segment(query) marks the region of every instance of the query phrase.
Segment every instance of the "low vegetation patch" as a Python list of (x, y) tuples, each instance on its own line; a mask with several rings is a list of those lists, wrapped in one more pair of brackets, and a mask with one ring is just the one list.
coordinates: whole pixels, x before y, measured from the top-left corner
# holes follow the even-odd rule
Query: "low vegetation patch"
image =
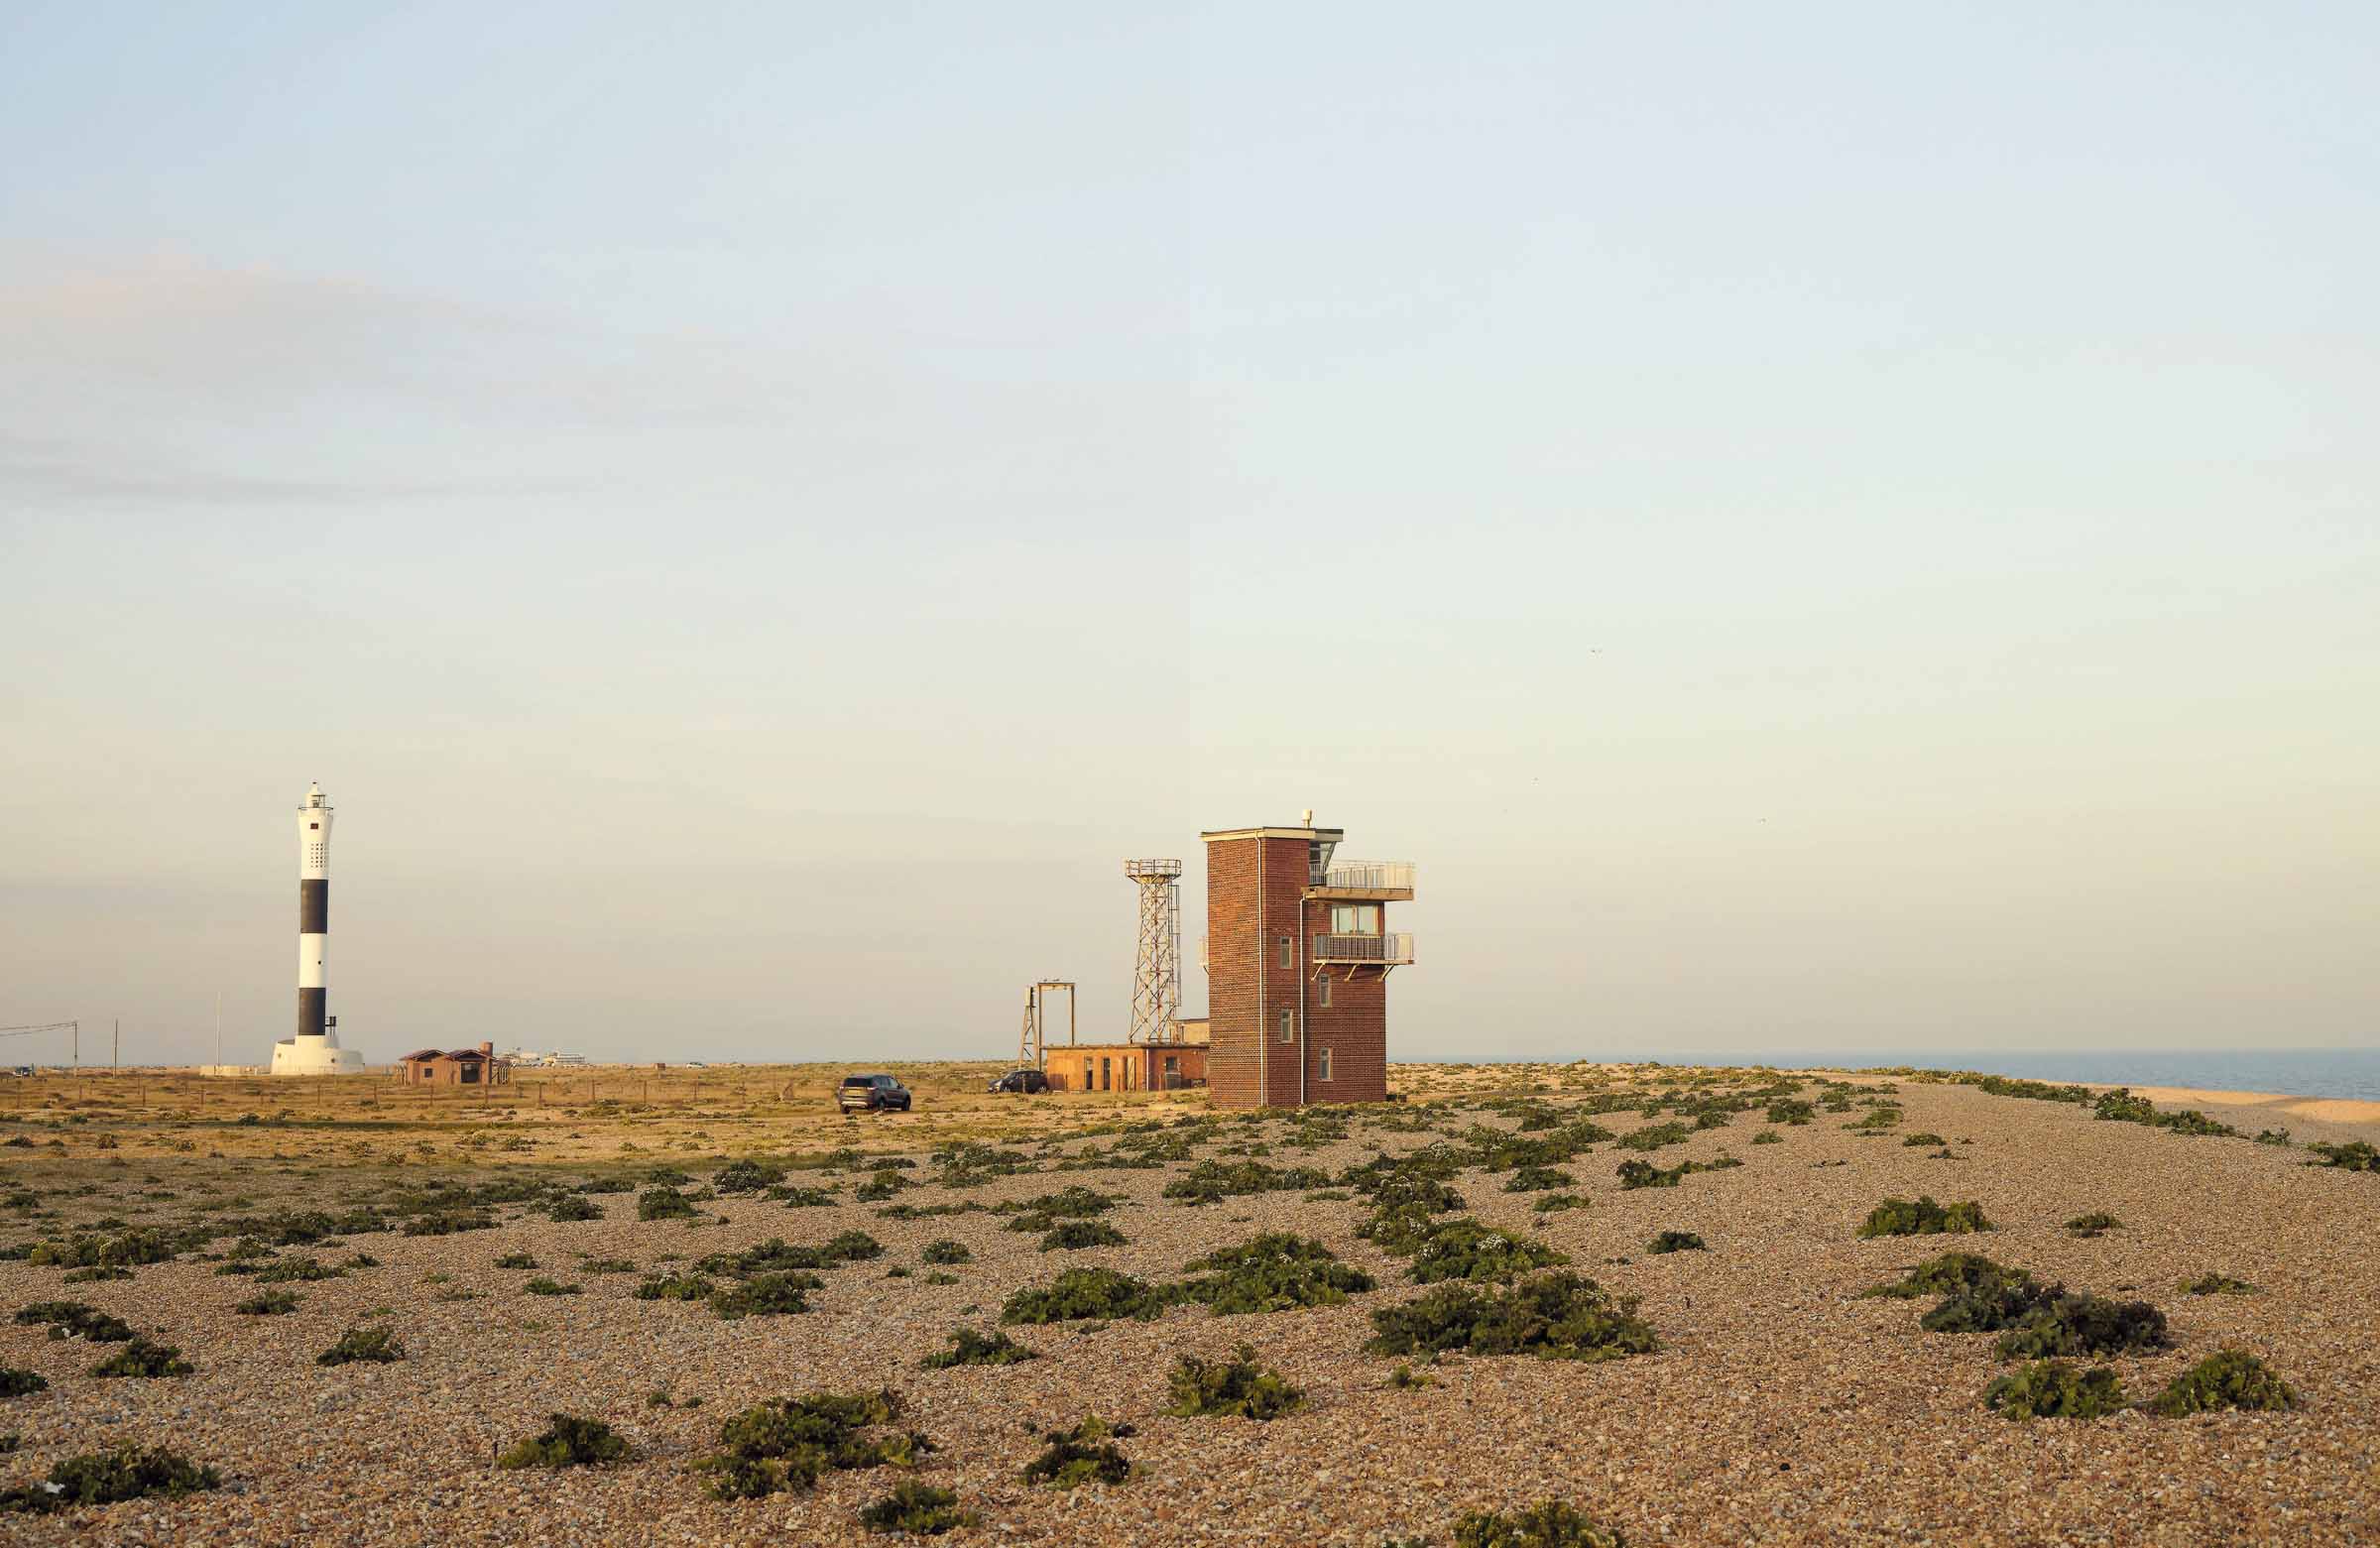
[(629, 1444), (604, 1422), (557, 1412), (550, 1415), (546, 1430), (519, 1442), (498, 1457), (497, 1467), (508, 1470), (596, 1466), (621, 1460), (629, 1454)]
[(1211, 1362), (1189, 1355), (1180, 1356), (1168, 1378), (1169, 1404), (1165, 1411), (1176, 1416), (1232, 1416), (1268, 1421), (1303, 1407), (1303, 1393), (1276, 1373), (1255, 1366), (1253, 1348), (1242, 1345), (1233, 1360)]
[(1039, 1244), (1041, 1250), (1076, 1250), (1126, 1245), (1128, 1239), (1120, 1231), (1103, 1221), (1089, 1220), (1061, 1221), (1044, 1235)]
[(758, 1274), (735, 1288), (715, 1290), (708, 1299), (712, 1310), (721, 1320), (737, 1320), (750, 1316), (793, 1315), (809, 1311), (806, 1292), (825, 1288), (825, 1282), (814, 1274), (796, 1269)]
[(1979, 1233), (1996, 1229), (1973, 1200), (1944, 1207), (1926, 1195), (1914, 1201), (1889, 1198), (1873, 1209), (1856, 1233), (1861, 1238)]
[(1165, 1185), (1161, 1196), (1195, 1206), (1215, 1203), (1225, 1198), (1278, 1191), (1305, 1191), (1327, 1187), (1331, 1180), (1328, 1175), (1312, 1167), (1273, 1168), (1253, 1159), (1227, 1163), (1206, 1159)]
[(2128, 1403), (2116, 1371), (2106, 1367), (2083, 1369), (2064, 1360), (2040, 1360), (1996, 1380), (1986, 1390), (1984, 1403), (2012, 1420), (2027, 1420), (2039, 1417), (2095, 1418), (2119, 1411)]
[(927, 1355), (920, 1364), (924, 1369), (937, 1369), (963, 1366), (1003, 1366), (1016, 1364), (1036, 1358), (1036, 1352), (1014, 1342), (1003, 1331), (996, 1330), (988, 1335), (963, 1327), (954, 1331), (952, 1348)]
[(2318, 1158), (2305, 1164), (2370, 1173), (2380, 1173), (2380, 1149), (2368, 1142), (2360, 1140), (2342, 1144), (2314, 1141), (2306, 1147)]
[(645, 1300), (700, 1301), (709, 1299), (716, 1287), (711, 1280), (692, 1272), (649, 1275), (633, 1292), (635, 1298)]
[(388, 1327), (352, 1328), (330, 1347), (317, 1355), (314, 1362), (319, 1366), (331, 1367), (354, 1363), (393, 1363), (405, 1359), (405, 1349)]
[(2254, 1411), (2282, 1411), (2296, 1408), (2301, 1401), (2294, 1389), (2255, 1355), (2226, 1348), (2175, 1377), (2163, 1392), (2141, 1405), (2148, 1411), (2173, 1418), (2221, 1408)]
[(2258, 1293), (2256, 1286), (2243, 1280), (2212, 1271), (2208, 1271), (2195, 1278), (2181, 1281), (2178, 1288), (2186, 1293), (2197, 1295), (2230, 1294), (2239, 1295)]
[(1441, 1284), (1416, 1300), (1371, 1312), (1375, 1335), (1367, 1347), (1374, 1355), (1431, 1356), (1454, 1350), (1482, 1356), (1531, 1355), (1538, 1358), (1598, 1361), (1656, 1351), (1660, 1344), (1651, 1326), (1636, 1315), (1637, 1298), (1613, 1295), (1593, 1280), (1566, 1270), (1531, 1278), (1505, 1290), (1488, 1290), (1466, 1283)]
[(1593, 1519), (1559, 1500), (1546, 1500), (1507, 1515), (1499, 1512), (1470, 1512), (1459, 1518), (1454, 1529), (1454, 1548), (1625, 1548), (1624, 1538), (1614, 1529), (1599, 1526)]
[(892, 1493), (864, 1507), (859, 1513), (861, 1524), (874, 1533), (928, 1536), (977, 1525), (980, 1519), (975, 1513), (958, 1507), (956, 1491), (925, 1485), (914, 1480), (903, 1480), (896, 1484)]
[(1541, 1214), (1553, 1213), (1588, 1207), (1590, 1202), (1585, 1196), (1569, 1193), (1555, 1193), (1541, 1196), (1532, 1203), (1532, 1211)]
[(276, 1316), (294, 1312), (299, 1304), (299, 1297), (288, 1290), (274, 1289), (261, 1292), (249, 1299), (237, 1302), (233, 1308), (236, 1314), (254, 1316)]
[(2082, 1356), (2097, 1357), (2163, 1349), (2170, 1345), (2166, 1320), (2158, 1309), (2145, 1301), (2119, 1302), (2087, 1292), (2068, 1292), (2054, 1286), (2031, 1311), (2003, 1334), (1994, 1349), (2001, 1360)]
[(828, 1470), (856, 1471), (883, 1466), (911, 1466), (928, 1445), (921, 1435), (890, 1428), (903, 1409), (898, 1395), (889, 1390), (852, 1393), (814, 1392), (804, 1397), (769, 1399), (722, 1423), (722, 1452), (694, 1464), (710, 1477), (709, 1488), (714, 1497), (733, 1500), (807, 1489)]
[(52, 1339), (80, 1337), (92, 1342), (122, 1342), (135, 1337), (132, 1328), (120, 1319), (80, 1302), (68, 1301), (44, 1301), (30, 1304), (16, 1312), (13, 1321), (24, 1326), (48, 1325)]
[(81, 1455), (60, 1462), (44, 1482), (0, 1491), (0, 1512), (41, 1513), (154, 1497), (177, 1498), (220, 1488), (222, 1480), (214, 1468), (196, 1465), (167, 1449), (126, 1446), (105, 1453)]
[(515, 1252), (505, 1254), (497, 1258), (494, 1266), (500, 1269), (534, 1270), (541, 1266), (534, 1256), (525, 1252)]
[(28, 1395), (47, 1389), (50, 1384), (45, 1376), (34, 1370), (15, 1368), (0, 1368), (0, 1398)]
[(2113, 1214), (2101, 1211), (2084, 1214), (2068, 1220), (2064, 1228), (2073, 1236), (2085, 1239), (2096, 1238), (2112, 1230), (2122, 1229), (2123, 1223)]
[(1217, 1315), (1250, 1314), (1342, 1303), (1351, 1295), (1372, 1290), (1376, 1283), (1367, 1272), (1340, 1261), (1321, 1242), (1286, 1233), (1265, 1233), (1235, 1247), (1223, 1249), (1185, 1264), (1185, 1270), (1203, 1274), (1172, 1288), (1175, 1295), (1207, 1305)]
[(566, 1284), (545, 1276), (537, 1276), (527, 1281), (523, 1287), (523, 1293), (541, 1296), (565, 1296), (582, 1294), (582, 1287), (574, 1283)]
[(2028, 1271), (1999, 1264), (1984, 1255), (1953, 1251), (1924, 1261), (1909, 1270), (1901, 1281), (1872, 1287), (1861, 1293), (1866, 1296), (1911, 1299), (1929, 1295), (1955, 1296), (1979, 1284), (2003, 1280), (2028, 1281), (2031, 1277)]
[(1107, 1267), (1065, 1269), (1047, 1289), (1021, 1288), (1006, 1300), (1001, 1320), (1005, 1324), (1043, 1324), (1073, 1320), (1132, 1318), (1145, 1320), (1157, 1316), (1173, 1299), (1168, 1292), (1134, 1276)]
[(153, 1378), (176, 1377), (191, 1373), (195, 1367), (180, 1359), (179, 1348), (155, 1343), (144, 1337), (136, 1337), (89, 1369), (92, 1376)]
[(663, 1186), (651, 1189), (638, 1197), (638, 1219), (643, 1222), (694, 1217), (697, 1213), (690, 1201), (674, 1187)]
[(2096, 1120), (2128, 1122), (2195, 1135), (2237, 1136), (2238, 1131), (2196, 1110), (2160, 1112), (2150, 1100), (2132, 1095), (2127, 1088), (2117, 1088), (2098, 1096), (2093, 1104), (2093, 1115)]
[(1616, 1142), (1618, 1148), (1641, 1151), (1648, 1151), (1685, 1141), (1696, 1131), (1686, 1124), (1671, 1122), (1644, 1127), (1620, 1136)]
[(1554, 1167), (1530, 1165), (1521, 1167), (1513, 1172), (1504, 1185), (1503, 1191), (1508, 1193), (1541, 1192), (1575, 1185), (1576, 1179), (1571, 1173)]
[(1433, 1222), (1410, 1250), (1409, 1276), (1416, 1282), (1506, 1280), (1534, 1269), (1568, 1262), (1567, 1256), (1544, 1243), (1464, 1216)]
[(1126, 1483), (1133, 1474), (1133, 1466), (1115, 1443), (1135, 1433), (1131, 1424), (1110, 1424), (1094, 1415), (1087, 1417), (1071, 1430), (1044, 1433), (1045, 1449), (1022, 1471), (1023, 1482), (1060, 1488), (1071, 1488), (1093, 1483), (1111, 1486)]
[(1708, 1247), (1699, 1235), (1690, 1232), (1664, 1231), (1648, 1244), (1646, 1250), (1649, 1253), (1664, 1254), (1684, 1250), (1704, 1250)]
[(921, 1261), (929, 1265), (964, 1264), (972, 1261), (972, 1251), (963, 1244), (951, 1239), (940, 1239), (925, 1246), (921, 1252)]

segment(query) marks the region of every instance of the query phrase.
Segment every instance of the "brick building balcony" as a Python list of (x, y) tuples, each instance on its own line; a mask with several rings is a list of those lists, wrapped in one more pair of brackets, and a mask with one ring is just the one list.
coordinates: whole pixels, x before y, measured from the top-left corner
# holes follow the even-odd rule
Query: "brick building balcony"
[(1390, 966), (1410, 965), (1415, 961), (1413, 935), (1408, 931), (1380, 934), (1322, 934), (1314, 936), (1311, 962), (1318, 966), (1331, 965)]
[(1412, 900), (1416, 868), (1412, 862), (1340, 861), (1330, 864), (1308, 888), (1306, 895), (1331, 899), (1371, 901)]

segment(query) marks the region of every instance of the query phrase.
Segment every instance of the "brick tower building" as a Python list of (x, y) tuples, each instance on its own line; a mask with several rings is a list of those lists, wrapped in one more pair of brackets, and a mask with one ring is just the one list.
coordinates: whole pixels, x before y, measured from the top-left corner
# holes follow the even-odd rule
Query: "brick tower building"
[(1315, 828), (1306, 812), (1303, 825), (1205, 832), (1209, 928), (1205, 954), (1211, 1024), (1207, 1077), (1216, 1107), (1285, 1106), (1385, 1100), (1385, 981), (1395, 967), (1413, 963), (1412, 936), (1385, 931), (1385, 904), (1413, 898), (1413, 866), (1407, 862), (1334, 862), (1343, 830)]

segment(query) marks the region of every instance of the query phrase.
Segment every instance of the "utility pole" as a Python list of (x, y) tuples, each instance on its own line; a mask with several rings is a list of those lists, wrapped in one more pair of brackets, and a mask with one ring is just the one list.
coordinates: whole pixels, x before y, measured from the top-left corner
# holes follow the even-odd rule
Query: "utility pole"
[(113, 1019), (111, 1038), (111, 1070), (120, 1068), (120, 1017)]

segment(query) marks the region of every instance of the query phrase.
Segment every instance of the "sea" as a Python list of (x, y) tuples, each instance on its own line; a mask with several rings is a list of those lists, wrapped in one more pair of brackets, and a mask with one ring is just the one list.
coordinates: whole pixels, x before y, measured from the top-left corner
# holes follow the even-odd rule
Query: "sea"
[[(1782, 1068), (1861, 1069), (1898, 1066), (1942, 1070), (1971, 1070), (2051, 1082), (2174, 1087), (2380, 1101), (2380, 1047), (2175, 1050), (1842, 1049), (1615, 1050), (1579, 1055), (1631, 1062), (1656, 1059), (1668, 1064), (1761, 1065)], [(1451, 1057), (1487, 1063), (1476, 1053)]]

